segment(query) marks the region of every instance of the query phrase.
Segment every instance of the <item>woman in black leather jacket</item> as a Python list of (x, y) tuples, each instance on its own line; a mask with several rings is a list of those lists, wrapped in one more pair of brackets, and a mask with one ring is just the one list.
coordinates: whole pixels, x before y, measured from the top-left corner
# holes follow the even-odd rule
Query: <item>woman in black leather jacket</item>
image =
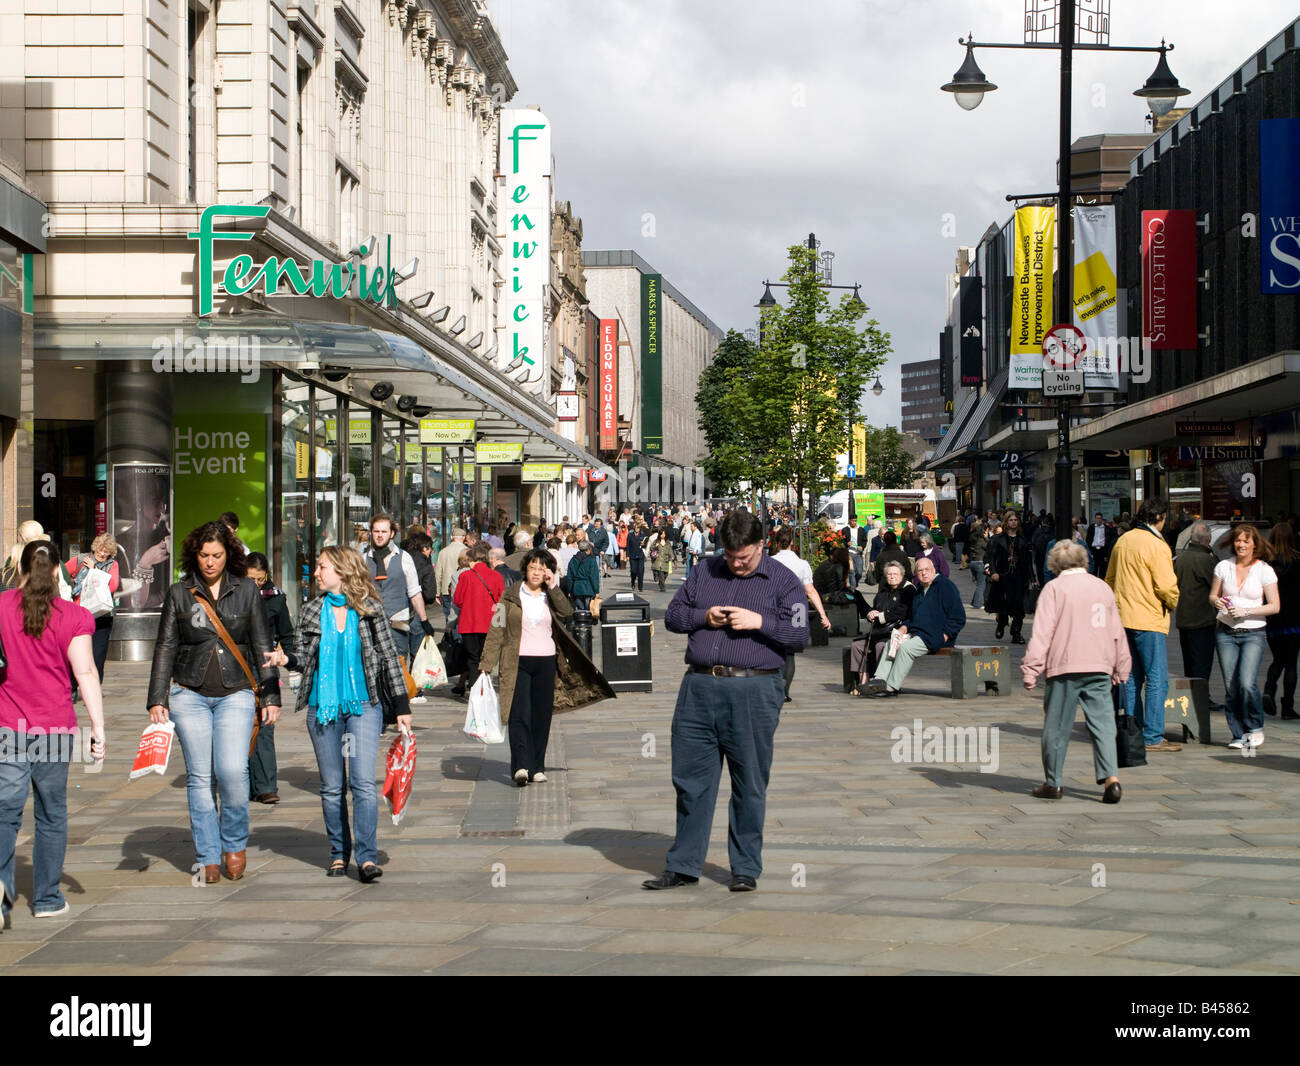
[(265, 664), (276, 648), (259, 588), (246, 574), (245, 554), (235, 537), (221, 522), (208, 522), (189, 533), (180, 552), (185, 578), (171, 586), (164, 598), (148, 690), (149, 715), (153, 723), (172, 721), (186, 761), (190, 820), (198, 863), (203, 866), (206, 884), (220, 881), (220, 862), (224, 860), (229, 879), (238, 880), (245, 870), (250, 794), (248, 763), (255, 710), (253, 686), (212, 625), (200, 599), (215, 610), (260, 689), (262, 723), (270, 725), (278, 719), (280, 699), (277, 671)]

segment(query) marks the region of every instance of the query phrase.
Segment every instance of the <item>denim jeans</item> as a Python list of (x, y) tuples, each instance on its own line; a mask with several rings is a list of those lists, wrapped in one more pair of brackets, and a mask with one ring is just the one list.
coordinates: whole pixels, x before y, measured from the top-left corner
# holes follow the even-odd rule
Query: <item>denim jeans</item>
[(1266, 645), (1265, 629), (1261, 628), (1230, 632), (1219, 626), (1215, 634), (1216, 648), (1227, 693), (1225, 703), (1226, 718), (1234, 739), (1240, 739), (1244, 734), (1263, 730), (1262, 698), (1258, 685), (1259, 668)]
[(253, 692), (245, 689), (220, 698), (208, 697), (174, 683), (169, 694), (170, 714), (186, 762), (189, 812), (197, 862), (202, 865), (219, 865), (223, 854), (246, 850), (249, 831), (249, 751), (255, 712)]
[(987, 582), (988, 576), (985, 571), (983, 560), (971, 562), (970, 567), (974, 583), (974, 592), (971, 603), (972, 608), (980, 609), (984, 607)]
[[(1125, 629), (1132, 661), (1132, 670), (1124, 688), (1124, 705), (1126, 714), (1138, 717), (1143, 721), (1145, 744), (1158, 745), (1164, 738), (1164, 708), (1168, 685), (1167, 635), (1161, 632)], [(1136, 711), (1138, 690), (1144, 686), (1143, 713), (1139, 716)]]
[[(308, 708), (308, 729), (315, 751), (321, 778), (320, 794), (331, 860), (350, 861), (354, 847), (358, 866), (377, 862), (378, 793), (375, 772), (382, 728), (382, 708), (377, 703), (370, 704), (363, 715), (341, 718), (324, 726), (317, 722), (314, 708)], [(347, 793), (349, 786), (352, 794), (353, 818), (349, 828)]]
[(7, 914), (16, 898), (15, 873), (15, 850), (30, 783), (34, 796), (33, 808), (35, 832), (33, 855), (33, 892), (31, 898), (34, 913), (58, 912), (66, 903), (59, 887), (67, 841), (67, 782), (75, 735), (15, 735), (8, 731), (4, 759), (0, 763), (0, 882), (3, 886), (3, 910)]

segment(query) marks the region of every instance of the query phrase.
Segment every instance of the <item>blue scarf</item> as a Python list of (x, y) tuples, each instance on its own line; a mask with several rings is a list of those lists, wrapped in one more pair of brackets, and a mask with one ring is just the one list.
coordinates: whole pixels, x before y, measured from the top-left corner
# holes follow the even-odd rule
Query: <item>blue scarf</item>
[(325, 593), (321, 616), (321, 635), (317, 667), (309, 703), (316, 708), (316, 721), (322, 725), (328, 725), (343, 717), (363, 715), (369, 704), (360, 648), (358, 617), (354, 609), (347, 609), (344, 632), (339, 633), (332, 608), (345, 605), (346, 597), (339, 593)]

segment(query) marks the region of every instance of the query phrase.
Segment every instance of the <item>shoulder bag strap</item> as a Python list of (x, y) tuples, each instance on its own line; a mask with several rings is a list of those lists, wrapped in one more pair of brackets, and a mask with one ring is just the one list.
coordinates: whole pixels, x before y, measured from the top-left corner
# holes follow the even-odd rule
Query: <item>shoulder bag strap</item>
[(471, 569), (469, 573), (473, 574), (488, 594), (494, 606), (495, 606), (498, 601), (498, 597), (493, 596), (491, 591), (476, 570)]
[(244, 658), (211, 604), (204, 596), (200, 595), (196, 587), (191, 587), (190, 591), (203, 609), (222, 642), (231, 653), (242, 670), (251, 685), (256, 705), (260, 708), (260, 691), (258, 683)]

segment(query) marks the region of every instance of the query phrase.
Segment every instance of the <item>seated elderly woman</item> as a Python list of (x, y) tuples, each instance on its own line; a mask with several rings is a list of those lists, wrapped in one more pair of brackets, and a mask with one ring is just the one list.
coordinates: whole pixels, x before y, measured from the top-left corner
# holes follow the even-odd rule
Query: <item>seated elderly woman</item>
[(871, 625), (867, 634), (853, 641), (850, 656), (850, 667), (857, 675), (857, 683), (849, 692), (853, 695), (868, 695), (867, 681), (877, 668), (892, 634), (896, 629), (909, 621), (916, 588), (906, 577), (902, 563), (897, 561), (886, 562), (883, 574), (884, 582), (879, 589), (866, 616)]
[(1122, 793), (1117, 774), (1116, 726), (1110, 688), (1127, 680), (1132, 659), (1113, 593), (1106, 582), (1088, 573), (1088, 550), (1073, 540), (1061, 540), (1048, 552), (1047, 567), (1059, 578), (1042, 587), (1031, 635), (1021, 667), (1026, 690), (1032, 690), (1040, 673), (1047, 676), (1041, 753), (1046, 781), (1031, 793), (1039, 799), (1060, 799), (1063, 794), (1062, 771), (1077, 707), (1082, 707), (1092, 742), (1096, 782), (1104, 785), (1103, 802), (1119, 803)]

